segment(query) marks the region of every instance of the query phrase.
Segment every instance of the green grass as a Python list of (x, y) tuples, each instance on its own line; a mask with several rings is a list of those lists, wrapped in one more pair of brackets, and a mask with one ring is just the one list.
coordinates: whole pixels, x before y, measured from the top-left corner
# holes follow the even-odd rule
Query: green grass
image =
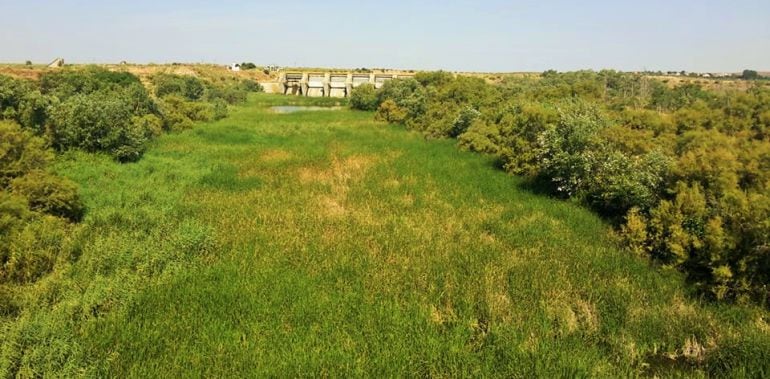
[(770, 329), (767, 311), (751, 307), (707, 304), (692, 298), (678, 273), (656, 267), (615, 247), (609, 227), (583, 207), (529, 193), (520, 180), (495, 169), (491, 158), (458, 151), (451, 141), (426, 141), (421, 135), (372, 121), (372, 113), (342, 111), (272, 114), (266, 107), (279, 104), (316, 104), (325, 100), (258, 95), (226, 119), (158, 139), (139, 163), (120, 165), (106, 157), (75, 153), (62, 159), (57, 170), (80, 183), (89, 213), (70, 238), (71, 256), (59, 263), (54, 273), (15, 296), (24, 311), (1, 323), (0, 374), (141, 377), (366, 376), (512, 376), (607, 377), (644, 375), (685, 376), (723, 375), (753, 377), (770, 376)]

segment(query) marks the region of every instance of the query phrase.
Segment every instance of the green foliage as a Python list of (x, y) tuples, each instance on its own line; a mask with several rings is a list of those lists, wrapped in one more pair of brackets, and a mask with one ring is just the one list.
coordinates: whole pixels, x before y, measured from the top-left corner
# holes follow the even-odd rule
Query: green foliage
[(54, 262), (60, 254), (65, 236), (66, 223), (64, 219), (75, 221), (82, 217), (84, 208), (78, 194), (77, 187), (71, 180), (45, 172), (53, 154), (46, 149), (43, 140), (12, 122), (0, 121), (0, 242), (0, 288), (7, 282), (25, 283), (33, 281), (50, 271)]
[(56, 261), (67, 253), (67, 224), (61, 219), (49, 216), (42, 216), (27, 220), (11, 232), (3, 235), (3, 239), (8, 243), (0, 248), (0, 286), (7, 283), (28, 283), (33, 282), (52, 270)]
[[(424, 90), (416, 80), (410, 78), (408, 79), (396, 79), (385, 82), (381, 88), (377, 92), (377, 103), (382, 107), (383, 103), (389, 100), (395, 105), (395, 107), (389, 104), (386, 108), (398, 111), (392, 112), (397, 115), (403, 111), (404, 113), (404, 119), (407, 117), (413, 118), (425, 111), (425, 97)], [(402, 121), (392, 121), (396, 123)], [(394, 120), (398, 120), (397, 116)]]
[(177, 95), (185, 98), (188, 100), (198, 100), (202, 98), (206, 89), (203, 81), (193, 76), (185, 76), (169, 74), (157, 74), (151, 79), (155, 88), (155, 95), (159, 97), (164, 97), (170, 95)]
[(7, 236), (19, 226), (25, 220), (31, 215), (26, 200), (22, 197), (12, 194), (4, 189), (3, 191), (0, 191), (0, 235)]
[(497, 143), (500, 156), (507, 171), (518, 174), (524, 174), (532, 177), (536, 176), (539, 169), (538, 152), (538, 146), (540, 135), (557, 122), (557, 112), (555, 108), (536, 103), (521, 103), (506, 107), (499, 111), (496, 117), (501, 136)]
[(239, 67), (243, 70), (249, 70), (256, 69), (257, 67), (254, 63), (248, 62), (244, 62), (239, 65)]
[(390, 99), (383, 101), (377, 109), (376, 118), (378, 120), (386, 121), (392, 123), (401, 123), (406, 119), (407, 115), (407, 111), (396, 104), (396, 102)]
[(53, 157), (51, 152), (45, 149), (45, 144), (44, 140), (33, 135), (29, 132), (21, 129), (16, 123), (7, 121), (0, 121), (0, 188), (5, 188), (14, 179), (34, 170), (44, 169)]
[(442, 86), (452, 81), (454, 77), (451, 73), (443, 71), (437, 71), (433, 72), (420, 72), (416, 74), (414, 78), (423, 86)]
[(538, 174), (548, 178), (554, 183), (556, 191), (568, 196), (575, 195), (584, 195), (588, 188), (588, 180), (598, 174), (599, 162), (594, 152), (603, 148), (599, 132), (607, 126), (607, 121), (597, 108), (590, 104), (582, 102), (571, 102), (560, 108), (557, 123), (544, 131), (539, 137), (537, 155), (536, 159), (542, 163)]
[(18, 105), (18, 111), (16, 117), (17, 122), (24, 127), (34, 131), (36, 134), (41, 135), (45, 133), (45, 127), (48, 121), (48, 115), (51, 109), (57, 106), (59, 102), (59, 98), (52, 96), (44, 95), (40, 92), (36, 90), (27, 92), (21, 99)]
[(373, 111), (378, 109), (379, 105), (377, 94), (374, 85), (367, 83), (354, 88), (353, 89), (350, 95), (350, 107), (354, 109), (368, 111)]
[[(230, 118), (159, 138), (142, 161), (127, 166), (103, 156), (73, 151), (56, 169), (80, 184), (90, 212), (69, 234), (48, 233), (15, 245), (37, 251), (15, 270), (14, 278), (0, 287), (0, 376), (173, 377), (351, 376), (660, 377), (764, 377), (770, 356), (765, 310), (749, 305), (714, 305), (690, 295), (682, 276), (672, 270), (655, 270), (645, 261), (616, 248), (602, 219), (577, 205), (530, 193), (523, 179), (505, 175), (493, 168), (493, 158), (455, 152), (452, 141), (426, 141), (421, 135), (371, 121), (371, 114), (342, 110), (275, 115), (268, 107), (290, 101), (298, 105), (319, 104), (322, 99), (258, 94), (245, 106), (233, 106)], [(498, 113), (486, 107), (464, 134), (497, 126)], [(530, 106), (526, 119), (554, 113), (556, 108)], [(51, 275), (34, 276), (53, 267)], [(42, 246), (61, 246), (47, 252)]]
[(240, 88), (248, 92), (256, 93), (260, 92), (264, 92), (264, 90), (263, 86), (256, 81), (251, 79), (245, 79), (240, 82)]
[(126, 72), (114, 72), (96, 67), (48, 72), (42, 75), (39, 83), (26, 82), (0, 77), (0, 108), (4, 117), (15, 120), (24, 127), (47, 139), (47, 143), (59, 150), (76, 148), (88, 151), (105, 151), (121, 162), (135, 161), (141, 157), (148, 139), (159, 135), (158, 123), (152, 118), (161, 116), (157, 105), (136, 76)]
[(149, 138), (154, 138), (159, 136), (163, 133), (164, 129), (163, 119), (155, 114), (147, 114), (139, 116), (135, 116), (132, 118), (133, 130), (139, 130), (144, 131), (144, 134)]
[(206, 99), (210, 102), (224, 101), (229, 104), (233, 104), (245, 102), (248, 92), (239, 85), (229, 85), (225, 86), (213, 86), (209, 88), (206, 93)]
[(10, 185), (11, 193), (18, 195), (25, 198), (31, 210), (41, 212), (68, 219), (74, 221), (78, 221), (83, 215), (84, 210), (78, 194), (77, 186), (69, 180), (38, 170), (30, 172), (23, 176), (15, 178)]
[(699, 84), (688, 82), (672, 88), (646, 76), (612, 71), (560, 73), (548, 70), (538, 78), (504, 79), (501, 86), (492, 86), (477, 78), (456, 77), (441, 73), (419, 74), (416, 81), (392, 81), (376, 92), (380, 105), (376, 118), (401, 123), (432, 137), (456, 137), (461, 148), (497, 155), (506, 171), (527, 176), (540, 189), (582, 201), (620, 227), (621, 237), (636, 254), (645, 254), (687, 273), (694, 285), (713, 298), (770, 303), (767, 250), (770, 189), (770, 91), (757, 86), (747, 91), (708, 91)]
[(499, 154), (501, 136), (499, 128), (495, 125), (491, 125), (481, 120), (474, 120), (468, 128), (458, 138), (458, 144), (461, 148), (472, 151), (489, 154)]
[(227, 117), (228, 113), (228, 107), (227, 102), (222, 100), (218, 100), (213, 102), (212, 107), (212, 120), (219, 120)]
[(59, 106), (52, 111), (48, 131), (53, 146), (60, 150), (65, 150), (69, 148), (77, 148), (92, 152), (101, 151), (109, 152), (115, 159), (122, 162), (139, 160), (144, 150), (148, 135), (146, 131), (131, 121), (134, 113), (129, 102), (115, 96), (119, 93), (102, 93), (98, 92), (86, 95), (75, 95), (62, 102)]
[(52, 95), (62, 100), (77, 95), (88, 95), (97, 92), (107, 92), (133, 86), (141, 86), (141, 82), (137, 76), (127, 72), (117, 72), (111, 71), (97, 67), (93, 66), (82, 69), (60, 70), (44, 73), (40, 79), (40, 89), (43, 94)]
[(169, 130), (176, 131), (184, 130), (192, 128), (194, 122), (199, 121), (210, 121), (214, 116), (214, 109), (210, 104), (206, 103), (189, 101), (182, 97), (174, 95), (170, 95), (163, 98), (160, 102), (161, 113), (165, 122), (165, 128)]

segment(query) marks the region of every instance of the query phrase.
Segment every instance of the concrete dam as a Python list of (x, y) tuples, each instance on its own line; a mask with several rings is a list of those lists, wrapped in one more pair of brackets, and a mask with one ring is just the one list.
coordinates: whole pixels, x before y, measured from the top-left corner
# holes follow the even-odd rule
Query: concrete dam
[(287, 72), (280, 74), (277, 82), (263, 83), (266, 92), (271, 93), (279, 93), (289, 95), (320, 97), (347, 97), (351, 94), (352, 89), (364, 84), (371, 84), (376, 88), (380, 88), (383, 84), (389, 80), (400, 78), (408, 78), (413, 77), (413, 74), (370, 73), (329, 73)]

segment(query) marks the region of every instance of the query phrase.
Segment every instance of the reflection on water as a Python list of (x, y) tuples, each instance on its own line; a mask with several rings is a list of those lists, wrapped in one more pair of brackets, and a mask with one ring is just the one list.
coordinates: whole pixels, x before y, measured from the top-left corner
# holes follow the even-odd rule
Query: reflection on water
[(338, 106), (329, 107), (313, 106), (274, 106), (270, 108), (273, 112), (278, 113), (291, 113), (303, 111), (321, 111), (338, 110), (342, 108)]

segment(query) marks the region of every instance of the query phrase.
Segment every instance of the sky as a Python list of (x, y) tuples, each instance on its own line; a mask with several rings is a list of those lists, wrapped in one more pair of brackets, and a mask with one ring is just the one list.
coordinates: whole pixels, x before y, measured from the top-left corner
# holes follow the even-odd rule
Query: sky
[(281, 0), (267, 1), (223, 0), (218, 1), (172, 0), (93, 1), (59, 0), (0, 0), (0, 62), (25, 62), (46, 63), (60, 56), (68, 63), (116, 63), (124, 60), (133, 63), (205, 62), (210, 63), (254, 62), (259, 65), (359, 68), (399, 68), (403, 69), (498, 72), (593, 69), (736, 72), (747, 68), (770, 72), (770, 0), (692, 0), (602, 1), (596, 0), (490, 1), (350, 1), (342, 0), (308, 1)]

